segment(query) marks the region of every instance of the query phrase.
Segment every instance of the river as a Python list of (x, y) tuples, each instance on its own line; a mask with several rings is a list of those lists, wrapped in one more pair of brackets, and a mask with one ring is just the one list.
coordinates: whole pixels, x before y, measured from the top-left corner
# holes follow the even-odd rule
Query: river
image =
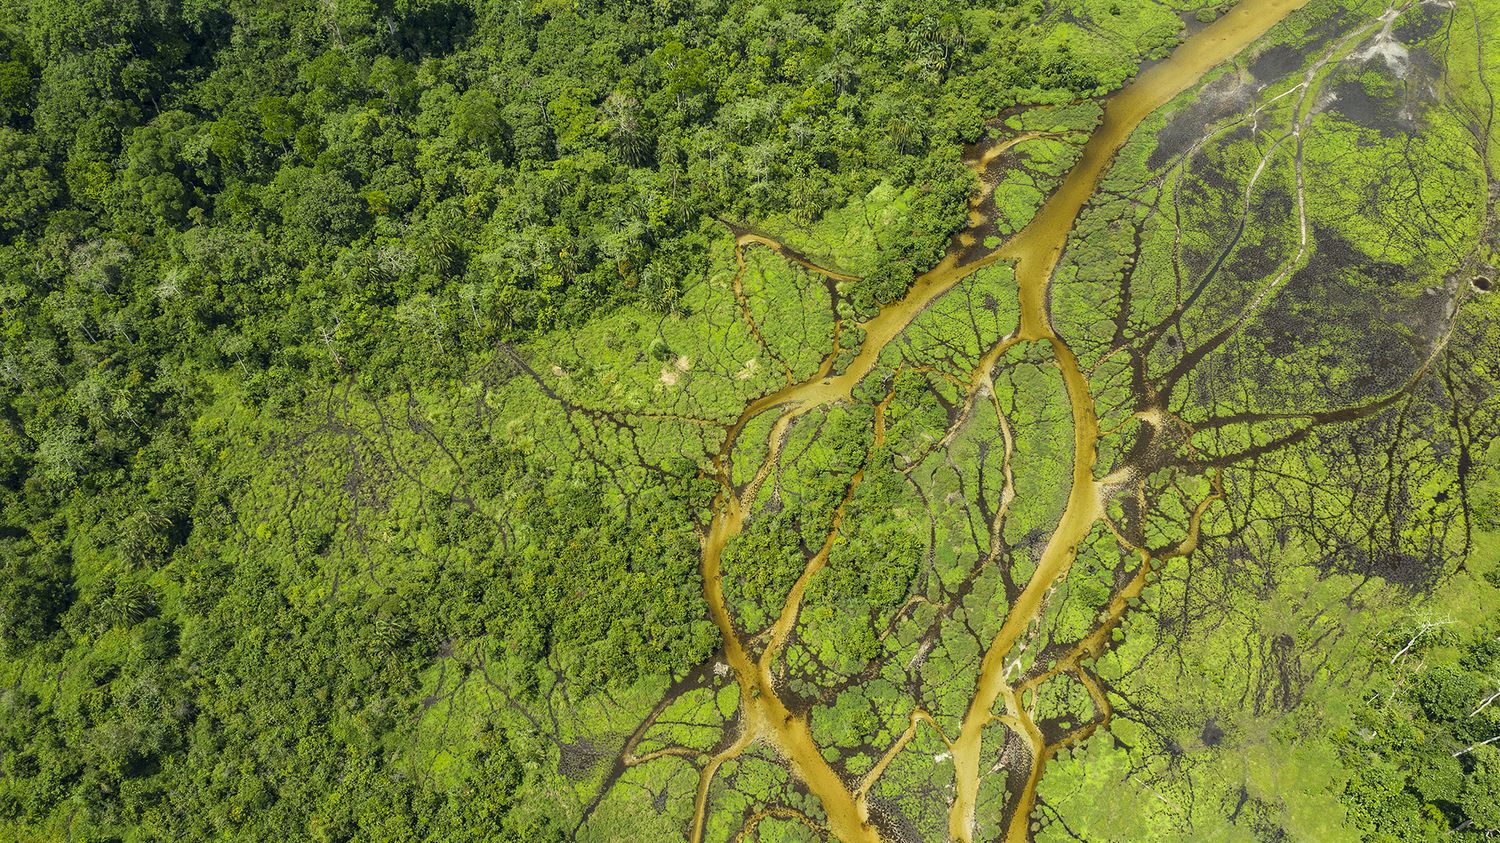
[[(1033, 342), (1046, 346), (1061, 371), (1071, 408), (1074, 431), (1074, 461), (1067, 505), (1042, 554), (1038, 566), (985, 652), (971, 701), (957, 737), (946, 738), (954, 763), (955, 793), (949, 816), (949, 837), (967, 843), (973, 839), (986, 728), (1001, 719), (1031, 743), (1034, 761), (1024, 792), (1020, 793), (1005, 839), (1011, 843), (1024, 841), (1046, 750), (1033, 723), (1016, 715), (1016, 694), (1005, 681), (1006, 657), (1042, 608), (1044, 597), (1068, 572), (1082, 543), (1102, 514), (1100, 487), (1094, 476), (1098, 427), (1088, 383), (1067, 343), (1053, 330), (1049, 313), (1049, 284), (1078, 216), (1122, 145), (1145, 118), (1197, 82), (1210, 70), (1239, 53), (1308, 0), (1243, 0), (1231, 11), (1187, 40), (1167, 59), (1153, 65), (1106, 101), (1102, 120), (1061, 185), (1024, 229), (980, 259), (961, 264), (962, 248), (953, 248), (938, 266), (918, 277), (905, 296), (862, 324), (864, 339), (859, 351), (841, 372), (832, 372), (838, 343), (815, 375), (750, 403), (730, 430), (717, 460), (722, 488), (702, 544), (701, 568), (709, 610), (725, 642), (725, 656), (740, 690), (740, 735), (728, 748), (711, 758), (701, 774), (692, 829), (693, 843), (703, 840), (710, 787), (719, 768), (757, 740), (771, 746), (823, 807), (831, 834), (847, 843), (880, 843), (880, 834), (871, 819), (867, 796), (870, 778), (851, 787), (829, 763), (814, 740), (806, 714), (790, 711), (773, 686), (773, 665), (795, 622), (804, 586), (827, 559), (829, 543), (816, 553), (788, 598), (764, 652), (756, 659), (736, 627), (721, 584), (721, 557), (727, 543), (739, 533), (759, 486), (779, 458), (781, 438), (794, 418), (817, 407), (850, 399), (852, 390), (875, 368), (883, 350), (934, 300), (970, 274), (998, 261), (1014, 262), (1020, 302), (1020, 327), (1002, 343)], [(767, 455), (754, 479), (738, 493), (730, 481), (730, 456), (740, 433), (752, 416), (780, 407)], [(997, 715), (994, 708), (1003, 698), (1010, 715)], [(877, 408), (876, 438), (882, 435), (881, 408)], [(860, 481), (856, 474), (845, 501)]]

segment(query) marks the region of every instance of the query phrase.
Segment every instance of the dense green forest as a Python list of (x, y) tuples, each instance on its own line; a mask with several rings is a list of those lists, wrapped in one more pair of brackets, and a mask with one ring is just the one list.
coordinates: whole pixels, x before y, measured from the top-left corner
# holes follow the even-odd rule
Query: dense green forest
[[(1253, 51), (1143, 123), (1081, 218), (1048, 300), (1058, 334), (1025, 336), (1024, 297), (1003, 251), (1081, 159), (1107, 96), (1235, 5), (1211, 0), (627, 0), (13, 0), (0, 5), (0, 839), (28, 840), (814, 840), (836, 834), (831, 804), (785, 768), (774, 743), (736, 744), (754, 690), (731, 654), (782, 655), (772, 694), (822, 747), (883, 840), (942, 840), (955, 773), (931, 768), (947, 733), (956, 733), (987, 642), (1026, 596), (1067, 505), (1077, 423), (1064, 358), (1098, 397), (1100, 482), (1124, 476), (1014, 655), (1016, 711), (996, 715), (983, 744), (1003, 772), (979, 791), (979, 836), (1000, 840), (1013, 812), (1039, 840), (1479, 840), (1500, 824), (1500, 615), (1500, 342), (1490, 130), (1500, 19), (1482, 0), (1399, 5), (1313, 0)], [(714, 555), (707, 535), (744, 500), (745, 520)], [(1057, 759), (1039, 790), (1017, 758), (1029, 751)], [(843, 380), (847, 391), (780, 402), (780, 391)], [(720, 563), (728, 622), (712, 607)]]

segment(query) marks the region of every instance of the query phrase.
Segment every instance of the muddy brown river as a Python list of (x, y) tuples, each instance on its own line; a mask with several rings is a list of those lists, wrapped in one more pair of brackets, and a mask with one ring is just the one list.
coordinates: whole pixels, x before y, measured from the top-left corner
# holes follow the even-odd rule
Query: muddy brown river
[[(1031, 743), (1033, 764), (1004, 838), (1012, 843), (1027, 840), (1036, 787), (1048, 754), (1035, 725), (1019, 710), (1018, 692), (1007, 685), (1004, 669), (1009, 653), (1042, 608), (1044, 597), (1069, 571), (1080, 544), (1100, 519), (1103, 504), (1094, 473), (1098, 432), (1093, 397), (1071, 349), (1053, 330), (1049, 315), (1049, 283), (1079, 214), (1119, 149), (1147, 116), (1199, 81), (1211, 69), (1239, 53), (1307, 0), (1242, 0), (1232, 11), (1185, 42), (1166, 60), (1152, 66), (1106, 101), (1103, 119), (1067, 177), (1026, 228), (996, 250), (973, 262), (959, 263), (965, 249), (955, 248), (937, 267), (919, 277), (905, 296), (862, 325), (865, 335), (860, 351), (841, 372), (832, 372), (838, 344), (814, 376), (750, 403), (730, 430), (717, 462), (723, 490), (702, 543), (701, 568), (709, 610), (725, 642), (725, 656), (740, 690), (740, 734), (732, 744), (709, 760), (700, 777), (692, 830), (693, 843), (702, 840), (711, 785), (719, 768), (756, 741), (771, 746), (823, 807), (831, 834), (847, 843), (879, 843), (880, 834), (872, 822), (867, 797), (874, 775), (851, 785), (828, 763), (812, 736), (806, 714), (791, 711), (774, 690), (773, 666), (794, 626), (806, 584), (826, 562), (841, 506), (828, 542), (816, 553), (790, 594), (758, 658), (737, 631), (721, 584), (721, 557), (726, 544), (739, 533), (760, 485), (779, 458), (782, 438), (793, 419), (817, 407), (849, 399), (853, 389), (874, 369), (884, 348), (934, 300), (970, 274), (999, 261), (1014, 262), (1021, 316), (1018, 331), (997, 349), (1028, 341), (1046, 345), (1061, 371), (1072, 410), (1075, 442), (1071, 487), (1064, 512), (1045, 547), (1037, 567), (984, 655), (971, 702), (957, 736), (944, 736), (954, 763), (955, 791), (949, 815), (949, 838), (967, 843), (973, 839), (986, 728), (1000, 721)], [(730, 456), (740, 432), (752, 417), (778, 407), (781, 413), (771, 432), (767, 455), (755, 477), (738, 494), (729, 481)], [(912, 714), (912, 731), (925, 713)], [(994, 349), (980, 361), (994, 362)], [(876, 438), (883, 435), (877, 412)], [(861, 480), (854, 476), (849, 496)]]

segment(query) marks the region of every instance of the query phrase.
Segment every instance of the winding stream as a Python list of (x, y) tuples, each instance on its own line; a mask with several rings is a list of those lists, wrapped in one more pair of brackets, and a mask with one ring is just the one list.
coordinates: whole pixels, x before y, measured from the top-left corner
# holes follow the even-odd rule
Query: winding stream
[[(817, 407), (849, 399), (852, 391), (875, 367), (883, 350), (934, 300), (969, 275), (1000, 260), (1015, 262), (1021, 321), (1015, 335), (1001, 342), (1004, 347), (1023, 341), (1047, 345), (1061, 372), (1072, 410), (1075, 442), (1071, 488), (1062, 517), (1047, 543), (1037, 567), (984, 654), (971, 703), (957, 736), (943, 737), (953, 756), (956, 789), (949, 817), (949, 837), (967, 843), (973, 839), (985, 730), (998, 720), (1030, 742), (1034, 760), (1005, 836), (1014, 843), (1028, 839), (1029, 817), (1047, 751), (1037, 728), (1020, 709), (1019, 693), (1005, 682), (1006, 657), (1042, 609), (1045, 595), (1067, 574), (1082, 542), (1102, 516), (1102, 496), (1093, 472), (1099, 431), (1088, 383), (1067, 343), (1053, 331), (1048, 310), (1049, 283), (1076, 220), (1118, 150), (1146, 117), (1200, 80), (1211, 69), (1235, 55), (1309, 0), (1243, 0), (1230, 12), (1185, 42), (1166, 60), (1151, 67), (1106, 101), (1103, 119), (1068, 176), (1026, 228), (996, 250), (970, 263), (960, 263), (963, 249), (953, 249), (938, 266), (918, 278), (905, 296), (860, 326), (866, 335), (857, 356), (838, 374), (832, 371), (839, 352), (837, 344), (814, 376), (752, 402), (729, 431), (717, 462), (722, 488), (702, 544), (701, 569), (711, 615), (725, 642), (725, 656), (740, 689), (740, 732), (736, 740), (709, 760), (700, 775), (692, 831), (693, 842), (702, 841), (711, 784), (719, 768), (757, 740), (772, 746), (823, 807), (832, 836), (847, 843), (880, 843), (880, 835), (870, 818), (867, 794), (879, 771), (853, 786), (841, 777), (814, 742), (806, 713), (791, 711), (774, 690), (773, 666), (796, 621), (804, 586), (826, 561), (843, 509), (841, 504), (827, 542), (813, 557), (788, 598), (759, 658), (736, 627), (721, 585), (721, 557), (727, 543), (739, 533), (760, 485), (778, 460), (783, 437), (794, 418)], [(753, 416), (781, 407), (766, 456), (753, 480), (737, 492), (730, 479), (730, 456), (741, 431)], [(883, 439), (883, 401), (876, 411), (876, 441)], [(914, 711), (904, 744), (926, 713)], [(853, 477), (843, 502), (850, 500), (863, 472)], [(1002, 699), (1007, 714), (994, 713)]]

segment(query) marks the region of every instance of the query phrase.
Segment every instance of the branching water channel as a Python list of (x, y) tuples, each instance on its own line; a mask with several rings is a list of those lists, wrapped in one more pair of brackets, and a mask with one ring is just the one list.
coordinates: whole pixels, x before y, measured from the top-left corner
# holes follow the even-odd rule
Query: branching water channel
[[(1021, 689), (1005, 681), (1006, 657), (1041, 610), (1044, 596), (1065, 576), (1082, 541), (1104, 512), (1094, 472), (1098, 428), (1087, 380), (1067, 343), (1054, 332), (1048, 316), (1048, 286), (1075, 220), (1114, 156), (1143, 118), (1195, 83), (1210, 69), (1239, 52), (1307, 0), (1247, 0), (1107, 101), (1103, 121), (1062, 185), (1028, 226), (995, 251), (976, 261), (960, 265), (956, 252), (918, 279), (906, 296), (863, 325), (865, 338), (857, 357), (840, 373), (830, 376), (836, 350), (813, 377), (750, 403), (730, 432), (717, 464), (723, 488), (702, 548), (702, 572), (711, 613), (725, 641), (725, 655), (740, 688), (740, 737), (703, 766), (696, 801), (691, 839), (701, 841), (711, 784), (720, 767), (757, 740), (770, 744), (822, 805), (832, 834), (843, 841), (880, 841), (880, 834), (870, 818), (869, 793), (888, 761), (923, 723), (936, 727), (924, 711), (913, 712), (910, 727), (872, 770), (852, 787), (826, 761), (803, 713), (792, 712), (776, 691), (772, 671), (797, 617), (808, 581), (825, 565), (845, 506), (862, 479), (862, 470), (853, 477), (822, 548), (814, 554), (788, 596), (758, 658), (738, 632), (722, 589), (721, 560), (726, 543), (741, 531), (747, 507), (779, 457), (785, 433), (793, 420), (817, 406), (850, 398), (851, 390), (871, 372), (885, 347), (935, 299), (965, 277), (999, 260), (1015, 261), (1021, 314), (1019, 330), (985, 355), (970, 387), (975, 392), (1000, 353), (1019, 342), (1043, 343), (1062, 372), (1072, 410), (1074, 435), (1072, 484), (1063, 516), (1049, 539), (1036, 570), (985, 652), (970, 708), (957, 735), (943, 737), (953, 756), (957, 792), (950, 811), (949, 835), (959, 842), (972, 840), (985, 730), (996, 722), (1021, 733), (1031, 748), (1032, 768), (1013, 814), (1007, 839), (1024, 840), (1036, 784), (1051, 751), (1020, 701)], [(748, 420), (769, 408), (784, 408), (771, 433), (769, 452), (753, 479), (741, 490), (732, 485), (729, 456)], [(886, 397), (876, 409), (875, 445), (883, 443)], [(1085, 679), (1096, 699), (1103, 695)], [(1003, 698), (1005, 714), (994, 711)], [(1189, 537), (1181, 552), (1192, 549)]]
[[(790, 808), (770, 808), (749, 815), (740, 838), (768, 817), (798, 821), (842, 841), (879, 843), (883, 833), (872, 817), (872, 792), (897, 755), (923, 730), (933, 730), (954, 767), (946, 833), (951, 840), (971, 843), (977, 833), (981, 783), (999, 742), (1017, 740), (1026, 752), (1007, 754), (1006, 804), (994, 810), (1004, 817), (1004, 840), (1028, 840), (1037, 788), (1049, 760), (1109, 723), (1110, 700), (1086, 663), (1100, 654), (1157, 567), (1196, 549), (1203, 515), (1225, 495), (1220, 463), (1200, 466), (1210, 489), (1188, 508), (1183, 534), (1165, 547), (1149, 547), (1106, 516), (1110, 500), (1135, 495), (1144, 504), (1145, 475), (1160, 467), (1143, 447), (1103, 478), (1095, 473), (1101, 432), (1089, 379), (1072, 347), (1053, 327), (1050, 285), (1075, 224), (1121, 147), (1148, 116), (1244, 49), (1309, 0), (1245, 0), (1105, 101), (1103, 118), (1062, 183), (1024, 229), (972, 260), (977, 233), (987, 221), (974, 200), (969, 226), (936, 267), (917, 278), (905, 296), (858, 326), (863, 340), (851, 360), (839, 342), (848, 327), (834, 322), (832, 348), (811, 376), (799, 381), (783, 360), (787, 384), (749, 403), (729, 428), (713, 464), (720, 488), (700, 550), (704, 597), (724, 642), (724, 659), (738, 689), (738, 715), (731, 735), (712, 752), (672, 746), (637, 755), (635, 749), (663, 705), (628, 740), (621, 768), (672, 755), (701, 759), (689, 837), (696, 843), (705, 838), (715, 779), (724, 766), (757, 745), (769, 747), (821, 807), (827, 827)], [(1003, 355), (1023, 345), (1058, 371), (1071, 416), (1072, 450), (1066, 502), (1028, 578), (995, 613), (1004, 619), (982, 650), (973, 691), (956, 731), (945, 732), (937, 717), (915, 703), (902, 730), (861, 777), (851, 779), (834, 766), (813, 734), (809, 712), (781, 692), (779, 675), (810, 584), (828, 564), (848, 507), (865, 477), (870, 459), (849, 478), (819, 547), (810, 548), (805, 565), (767, 628), (742, 632), (723, 586), (724, 549), (742, 530), (763, 486), (776, 473), (794, 421), (820, 408), (853, 401), (854, 392), (880, 364), (882, 352), (946, 291), (984, 268), (1003, 262), (1013, 265), (1020, 313), (1017, 329), (982, 351), (967, 379), (952, 378), (965, 394), (961, 409), (936, 447), (944, 448), (984, 400), (996, 401), (1005, 480), (990, 526), (992, 549), (1016, 490), (1013, 433), (998, 405), (993, 375)], [(1262, 175), (1277, 154), (1292, 151), (1295, 232), (1290, 252), (1265, 275), (1235, 318), (1182, 358), (1157, 384), (1135, 384), (1144, 442), (1184, 426), (1162, 403), (1177, 379), (1241, 328), (1308, 259), (1310, 241), (1302, 147), (1322, 69), (1347, 58), (1362, 40), (1389, 24), (1403, 6), (1389, 12), (1350, 29), (1311, 63), (1300, 83), (1231, 124), (1257, 122), (1271, 103), (1288, 96), (1292, 112), (1286, 131), (1270, 138), (1245, 186), (1241, 234)], [(1140, 564), (1116, 586), (1091, 628), (1046, 664), (1013, 679), (1027, 637), (1091, 534), (1106, 529)], [(1036, 713), (1040, 686), (1066, 673), (1078, 681), (1094, 707), (1094, 716), (1049, 739)], [(758, 343), (770, 354), (742, 287), (746, 247), (769, 248), (823, 280), (831, 291), (854, 278), (825, 268), (764, 235), (736, 229), (738, 269), (734, 282), (735, 303)], [(1440, 331), (1427, 357), (1398, 391), (1358, 405), (1302, 416), (1309, 426), (1367, 417), (1399, 400), (1435, 361), (1449, 334)], [(736, 485), (733, 458), (751, 421), (765, 413), (777, 413), (766, 440), (749, 443), (765, 452), (748, 481)], [(1182, 307), (1143, 334), (1145, 352), (1199, 294), (1240, 240), (1236, 233)], [(989, 147), (974, 162), (980, 171), (1005, 150), (1055, 135), (1027, 131)], [(887, 410), (896, 394), (893, 386), (874, 404), (871, 454), (885, 443)], [(1230, 128), (1209, 126), (1209, 136)]]

